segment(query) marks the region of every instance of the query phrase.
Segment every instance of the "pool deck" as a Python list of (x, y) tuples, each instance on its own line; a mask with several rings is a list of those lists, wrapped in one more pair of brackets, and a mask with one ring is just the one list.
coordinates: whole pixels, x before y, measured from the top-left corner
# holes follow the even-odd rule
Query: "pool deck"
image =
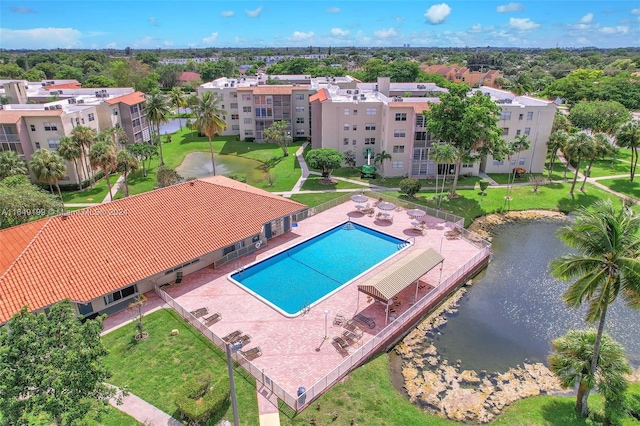
[[(234, 261), (215, 270), (210, 266), (185, 276), (181, 284), (167, 287), (166, 292), (188, 311), (207, 307), (210, 314), (218, 311), (223, 319), (208, 327), (220, 338), (238, 329), (252, 337), (245, 349), (260, 346), (262, 355), (252, 361), (257, 368), (292, 395), (302, 386), (308, 389), (345, 359), (332, 344), (332, 337), (341, 335), (344, 327), (332, 325), (337, 313), (349, 318), (359, 312), (375, 320), (376, 328), (361, 327), (364, 332), (360, 345), (370, 340), (385, 326), (385, 310), (383, 304), (367, 301), (367, 296), (358, 292), (358, 285), (417, 248), (433, 248), (445, 258), (441, 269), (438, 265), (422, 278), (428, 285), (419, 290), (418, 298), (423, 296), (481, 252), (481, 248), (462, 238), (448, 239), (444, 233), (454, 228), (454, 224), (429, 216), (422, 217), (419, 221), (426, 221), (426, 231), (423, 235), (411, 229), (412, 218), (404, 211), (392, 211), (393, 223), (378, 220), (355, 210), (355, 203), (349, 201), (302, 221), (288, 233), (273, 238), (268, 245), (240, 259), (244, 266), (262, 259), (327, 230), (348, 219), (402, 239), (415, 238), (415, 245), (377, 266), (361, 277), (311, 308), (307, 314), (292, 318), (286, 317), (228, 280), (227, 275), (238, 268), (238, 261)], [(399, 294), (399, 306), (395, 307), (398, 316), (412, 304), (416, 286), (411, 285)]]

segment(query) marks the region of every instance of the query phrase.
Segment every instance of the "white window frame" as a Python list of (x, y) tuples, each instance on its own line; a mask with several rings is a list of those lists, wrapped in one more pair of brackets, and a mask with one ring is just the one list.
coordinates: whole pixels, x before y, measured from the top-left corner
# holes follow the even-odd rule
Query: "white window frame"
[(366, 123), (365, 126), (365, 130), (371, 131), (375, 131), (376, 129), (376, 123)]
[(405, 149), (405, 145), (394, 145), (392, 148), (392, 152), (397, 154), (404, 153)]
[(511, 118), (511, 111), (502, 111), (501, 114), (500, 119), (503, 120), (510, 120)]
[(404, 166), (403, 161), (392, 161), (392, 169), (399, 169), (404, 168)]
[(395, 113), (395, 121), (407, 121), (407, 113)]
[(375, 107), (367, 107), (365, 111), (365, 114), (369, 116), (372, 116), (377, 115), (377, 108)]
[(398, 138), (402, 138), (406, 137), (406, 130), (402, 129), (395, 129), (394, 132), (394, 137)]

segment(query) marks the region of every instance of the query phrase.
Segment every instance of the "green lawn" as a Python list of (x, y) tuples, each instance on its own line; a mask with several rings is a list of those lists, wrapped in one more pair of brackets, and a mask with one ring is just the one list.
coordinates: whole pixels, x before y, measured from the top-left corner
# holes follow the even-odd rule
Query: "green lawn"
[(309, 207), (314, 207), (344, 195), (344, 193), (331, 192), (329, 193), (322, 193), (300, 194), (292, 194), (291, 199), (306, 205)]
[(355, 183), (334, 179), (335, 183), (331, 184), (325, 184), (320, 182), (322, 177), (318, 175), (310, 175), (305, 181), (300, 190), (322, 190), (351, 189), (359, 188), (368, 189), (367, 187)]
[[(443, 426), (462, 425), (459, 423), (429, 414), (412, 404), (391, 385), (389, 355), (385, 353), (379, 355), (364, 365), (351, 372), (343, 382), (336, 385), (318, 399), (319, 407), (315, 402), (302, 412), (296, 415), (289, 413), (281, 412), (280, 421), (283, 426), (306, 425), (313, 424), (320, 425), (348, 425), (353, 418), (356, 425), (378, 426), (395, 425)], [(594, 425), (591, 421), (578, 418), (574, 410), (575, 402), (574, 397), (553, 396), (539, 396), (518, 401), (509, 407), (490, 424), (521, 426), (526, 425), (565, 426)], [(602, 398), (598, 395), (592, 395), (589, 401), (593, 409), (602, 410)], [(624, 425), (640, 425), (640, 422), (628, 418)], [(333, 412), (338, 414), (337, 420), (333, 421)], [(640, 392), (636, 387), (633, 392)]]
[[(520, 210), (539, 209), (558, 210), (566, 212), (573, 211), (578, 207), (591, 205), (598, 199), (612, 199), (616, 202), (620, 202), (618, 198), (594, 186), (587, 184), (585, 193), (578, 191), (579, 186), (577, 184), (573, 199), (569, 194), (571, 182), (550, 184), (540, 187), (537, 193), (532, 191), (532, 186), (512, 187), (511, 194), (512, 200), (508, 201), (504, 198), (507, 194), (507, 187), (489, 187), (483, 197), (478, 189), (457, 189), (458, 197), (450, 200), (444, 197), (441, 205), (441, 209), (463, 217), (467, 226), (477, 217), (492, 213), (510, 210)], [(431, 207), (435, 207), (433, 191), (419, 193), (410, 201)], [(387, 194), (404, 199), (408, 199), (403, 194), (389, 191)]]
[[(86, 188), (82, 191), (62, 192), (64, 203), (101, 203), (107, 195), (108, 191), (106, 182), (106, 178), (103, 178), (98, 181), (90, 188)], [(119, 174), (113, 174), (110, 177), (111, 186), (117, 181)]]
[(115, 408), (110, 407), (108, 413), (101, 418), (100, 424), (104, 426), (132, 426), (143, 425), (135, 419)]
[[(590, 177), (602, 177), (607, 176), (628, 175), (629, 173), (630, 163), (616, 159), (604, 159), (600, 160), (595, 160), (590, 170)], [(588, 163), (588, 161), (583, 161), (581, 166), (583, 175)]]
[[(281, 148), (275, 144), (236, 141), (234, 136), (217, 136), (212, 141), (215, 153), (219, 155), (236, 155), (264, 163), (265, 174), (267, 169), (276, 176), (274, 185), (270, 187), (266, 180), (253, 186), (273, 192), (289, 191), (301, 176), (301, 169), (294, 154), (302, 142), (295, 142), (288, 148), (289, 156), (284, 157)], [(198, 152), (209, 152), (209, 143), (208, 138), (198, 136), (196, 131), (184, 128), (171, 135), (172, 143), (163, 143), (163, 156), (166, 167), (174, 169), (178, 167), (189, 153)], [(130, 195), (151, 191), (156, 186), (157, 174), (157, 169), (160, 163), (159, 157), (151, 159), (151, 166), (147, 168), (148, 177), (144, 177), (142, 167), (129, 177)], [(121, 198), (123, 194), (122, 190), (118, 192), (117, 198)]]
[(613, 190), (621, 193), (633, 198), (640, 200), (640, 176), (637, 176), (633, 182), (629, 181), (628, 177), (623, 178), (609, 179), (601, 179), (597, 181), (599, 183)]
[[(127, 386), (129, 391), (171, 415), (177, 417), (177, 408), (174, 402), (176, 392), (187, 379), (206, 372), (212, 373), (214, 377), (227, 378), (226, 355), (173, 311), (162, 309), (144, 317), (145, 329), (149, 334), (149, 338), (136, 343), (133, 339), (135, 332), (135, 325), (131, 324), (111, 332), (103, 337), (104, 344), (110, 352), (105, 361), (113, 375), (108, 382), (121, 387)], [(258, 425), (258, 414), (255, 381), (242, 368), (235, 366), (235, 378), (239, 411), (241, 415), (241, 425)], [(215, 425), (223, 418), (233, 420), (232, 410), (230, 405), (222, 417), (213, 418), (206, 424)], [(178, 329), (179, 335), (171, 336), (172, 329)]]

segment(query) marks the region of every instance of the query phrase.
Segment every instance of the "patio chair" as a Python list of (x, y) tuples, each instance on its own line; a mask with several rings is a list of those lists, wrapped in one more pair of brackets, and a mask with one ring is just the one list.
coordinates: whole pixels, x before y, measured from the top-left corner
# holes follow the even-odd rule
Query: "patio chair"
[(222, 340), (228, 343), (232, 343), (239, 337), (243, 334), (242, 331), (238, 330), (236, 330), (223, 337)]
[(335, 316), (333, 323), (334, 326), (339, 326), (343, 325), (346, 321), (346, 319), (344, 315), (339, 313)]
[(422, 235), (424, 235), (426, 228), (424, 222), (417, 225), (413, 225), (412, 227), (412, 231), (413, 230), (420, 233)]
[(347, 330), (356, 334), (361, 334), (363, 333), (359, 326), (357, 325), (353, 319), (348, 321), (344, 324), (344, 328)]
[(208, 308), (204, 307), (203, 308), (199, 308), (195, 310), (190, 312), (191, 314), (197, 318), (199, 318), (203, 316), (208, 314)]
[(249, 334), (245, 334), (243, 335), (238, 337), (233, 343), (241, 342), (243, 347), (248, 345), (249, 344), (251, 340), (251, 336)]
[(221, 314), (217, 312), (209, 316), (204, 319), (205, 325), (208, 326), (213, 324), (221, 320)]
[(260, 347), (255, 347), (246, 351), (240, 351), (241, 355), (247, 359), (250, 360), (254, 359), (262, 355), (262, 353)]
[(343, 337), (339, 336), (335, 337), (333, 337), (333, 344), (336, 348), (341, 354), (348, 353), (349, 345), (349, 344)]
[(371, 329), (375, 328), (376, 325), (374, 320), (371, 318), (367, 317), (362, 314), (358, 314), (353, 317), (353, 318), (358, 321), (366, 325)]
[(363, 214), (369, 214), (374, 212), (374, 208), (368, 203), (360, 210)]

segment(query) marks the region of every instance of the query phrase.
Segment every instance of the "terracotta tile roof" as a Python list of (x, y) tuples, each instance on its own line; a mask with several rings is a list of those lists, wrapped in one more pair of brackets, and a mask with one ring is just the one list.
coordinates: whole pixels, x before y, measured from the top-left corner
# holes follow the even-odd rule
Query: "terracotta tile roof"
[(48, 306), (64, 298), (85, 302), (101, 296), (261, 232), (263, 224), (275, 219), (305, 209), (304, 205), (220, 176), (188, 182), (77, 211), (67, 217), (57, 216), (0, 231), (0, 242), (10, 250), (3, 250), (0, 273), (0, 323), (5, 322), (25, 304), (33, 311)]
[(136, 91), (138, 92), (131, 93), (121, 96), (105, 100), (106, 104), (112, 105), (118, 103), (122, 103), (126, 105), (131, 106), (141, 103), (143, 103), (146, 101), (145, 94), (142, 92)]
[(413, 111), (417, 114), (421, 114), (424, 111), (429, 109), (430, 107), (428, 102), (390, 102), (388, 107), (395, 108), (407, 107), (411, 107), (415, 110)]
[(323, 102), (328, 99), (327, 90), (323, 88), (324, 89), (321, 89), (315, 94), (309, 97), (309, 102), (313, 102), (317, 100), (318, 101)]
[(0, 110), (0, 123), (17, 123), (22, 117), (33, 116), (38, 117), (43, 116), (61, 116), (64, 110)]
[(183, 81), (197, 81), (201, 80), (201, 77), (199, 73), (186, 71), (181, 73), (178, 79), (178, 80)]
[(42, 89), (46, 90), (61, 89), (74, 89), (82, 87), (80, 86), (82, 85), (78, 82), (74, 82), (76, 83), (70, 83), (60, 84), (56, 85), (42, 86)]
[(281, 95), (292, 94), (292, 90), (306, 90), (307, 86), (280, 85), (279, 85), (260, 85), (262, 86), (246, 87), (238, 87), (238, 91), (249, 91), (256, 95)]

